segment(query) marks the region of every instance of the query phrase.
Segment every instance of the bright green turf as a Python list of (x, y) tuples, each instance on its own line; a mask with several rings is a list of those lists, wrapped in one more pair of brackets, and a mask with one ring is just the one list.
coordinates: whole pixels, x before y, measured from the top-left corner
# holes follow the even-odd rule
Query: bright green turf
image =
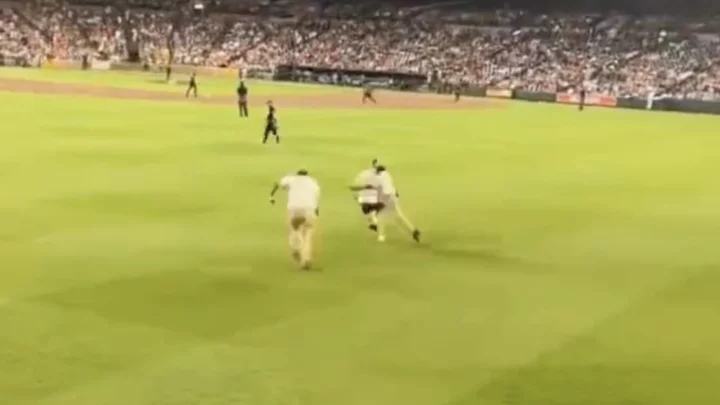
[[(259, 145), (262, 117), (239, 121), (230, 107), (0, 94), (4, 115), (0, 154), (0, 403), (11, 405), (238, 405), (660, 405), (720, 403), (720, 276), (718, 119), (714, 117), (591, 109), (582, 114), (569, 107), (509, 103), (507, 109), (461, 112), (281, 110), (284, 145)], [(273, 180), (305, 164), (324, 186), (318, 263), (323, 272), (296, 272), (287, 254), (283, 206), (268, 206), (266, 197)], [(427, 245), (416, 246), (398, 229), (384, 246), (375, 243), (344, 186), (376, 155), (394, 172), (408, 214), (425, 230)]]
[[(158, 73), (132, 72), (99, 71), (56, 70), (9, 68), (1, 68), (0, 73), (0, 78), (17, 79), (23, 79), (48, 82), (105, 86), (117, 88), (123, 88), (147, 90), (162, 92), (184, 92), (189, 75), (175, 73), (170, 84), (166, 83), (164, 74)], [(247, 80), (252, 95), (294, 95), (307, 93), (309, 87), (314, 94), (332, 94), (353, 92), (358, 90), (344, 87), (324, 86), (310, 86), (293, 83), (283, 83), (253, 80)], [(233, 78), (217, 77), (199, 74), (198, 83), (201, 95), (234, 95), (237, 80)]]

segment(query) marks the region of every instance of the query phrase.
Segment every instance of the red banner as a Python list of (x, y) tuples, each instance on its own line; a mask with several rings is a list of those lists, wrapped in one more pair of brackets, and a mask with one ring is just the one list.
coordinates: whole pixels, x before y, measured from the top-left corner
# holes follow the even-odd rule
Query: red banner
[[(585, 103), (587, 105), (592, 105), (610, 107), (615, 107), (617, 104), (617, 99), (611, 96), (596, 94), (589, 94), (586, 96)], [(564, 104), (580, 104), (580, 96), (577, 94), (562, 93), (558, 93), (556, 96), (556, 102)]]

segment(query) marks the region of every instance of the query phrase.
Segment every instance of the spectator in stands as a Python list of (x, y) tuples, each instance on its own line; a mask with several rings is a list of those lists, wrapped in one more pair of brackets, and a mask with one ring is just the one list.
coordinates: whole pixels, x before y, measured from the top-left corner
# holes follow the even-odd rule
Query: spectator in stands
[[(576, 90), (580, 83), (590, 91), (609, 95), (645, 97), (649, 89), (686, 98), (717, 99), (720, 87), (720, 38), (712, 31), (720, 26), (720, 20), (710, 19), (689, 22), (678, 18), (632, 18), (628, 16), (572, 15), (537, 15), (520, 11), (475, 12), (467, 9), (430, 9), (363, 8), (361, 3), (338, 5), (328, 8), (297, 2), (290, 7), (240, 5), (220, 0), (209, 1), (202, 10), (191, 10), (188, 3), (162, 0), (129, 0), (124, 9), (113, 3), (105, 7), (72, 5), (62, 1), (33, 0), (21, 3), (15, 10), (3, 9), (0, 15), (0, 52), (7, 55), (24, 55), (36, 61), (45, 57), (79, 60), (87, 55), (103, 59), (124, 59), (134, 47), (149, 65), (165, 65), (171, 58), (176, 63), (249, 69), (271, 69), (280, 64), (346, 69), (393, 71), (426, 75), (452, 85), (468, 84), (551, 92)], [(213, 13), (217, 10), (249, 13), (248, 6), (272, 15), (286, 15), (290, 9), (303, 18), (272, 19)]]

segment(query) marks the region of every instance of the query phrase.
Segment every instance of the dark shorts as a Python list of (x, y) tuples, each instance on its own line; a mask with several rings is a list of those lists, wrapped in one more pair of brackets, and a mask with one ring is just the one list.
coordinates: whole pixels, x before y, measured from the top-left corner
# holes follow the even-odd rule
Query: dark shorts
[(361, 202), (360, 207), (364, 215), (367, 215), (373, 212), (378, 213), (384, 209), (385, 205), (383, 203), (377, 202), (379, 203), (362, 203)]

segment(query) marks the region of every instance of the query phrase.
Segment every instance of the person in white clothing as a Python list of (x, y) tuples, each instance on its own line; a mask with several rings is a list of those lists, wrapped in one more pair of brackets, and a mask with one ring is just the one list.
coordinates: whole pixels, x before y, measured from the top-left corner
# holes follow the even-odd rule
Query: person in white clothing
[(287, 206), (291, 253), (294, 260), (300, 264), (303, 269), (311, 268), (312, 257), (313, 235), (319, 212), (320, 187), (317, 181), (308, 174), (307, 170), (301, 169), (296, 174), (283, 177), (279, 182), (275, 184), (270, 194), (270, 203), (275, 204), (275, 195), (279, 189), (287, 190), (288, 195)]
[(365, 188), (372, 189), (377, 191), (378, 205), (377, 215), (378, 220), (377, 224), (378, 240), (382, 242), (385, 241), (385, 219), (388, 215), (393, 214), (399, 219), (404, 226), (409, 231), (416, 242), (420, 242), (421, 232), (411, 222), (403, 212), (399, 203), (399, 194), (396, 188), (392, 177), (384, 166), (375, 164), (375, 179), (373, 183), (366, 183)]
[(349, 188), (356, 193), (355, 197), (360, 206), (362, 212), (369, 221), (369, 230), (378, 231), (378, 213), (382, 210), (383, 206), (379, 202), (378, 190), (380, 185), (378, 177), (376, 173), (377, 159), (374, 159), (369, 168), (363, 170), (357, 175), (353, 185)]

